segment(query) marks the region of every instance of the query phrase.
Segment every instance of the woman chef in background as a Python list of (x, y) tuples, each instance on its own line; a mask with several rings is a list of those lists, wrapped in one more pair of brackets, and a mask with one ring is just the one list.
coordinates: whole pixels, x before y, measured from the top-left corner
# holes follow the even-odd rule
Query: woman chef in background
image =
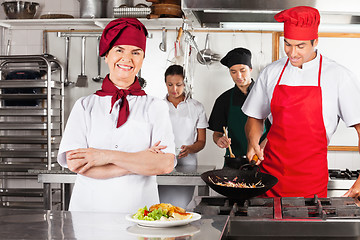
[[(174, 139), (167, 105), (162, 100), (147, 95), (141, 88), (136, 75), (142, 66), (145, 51), (147, 31), (144, 25), (135, 18), (122, 18), (111, 21), (104, 29), (99, 46), (100, 56), (105, 56), (105, 61), (108, 65), (110, 72), (103, 81), (102, 89), (93, 94), (79, 99), (75, 104), (68, 119), (65, 131), (59, 148), (58, 161), (61, 166), (67, 167), (72, 171), (77, 173), (77, 177), (71, 198), (69, 211), (94, 211), (134, 213), (139, 207), (149, 206), (159, 202), (156, 175), (169, 173), (173, 170), (175, 158), (174, 149)], [(152, 146), (154, 147), (152, 151), (147, 150)]]
[[(165, 99), (169, 107), (170, 117), (174, 133), (177, 158), (177, 166), (181, 166), (186, 171), (196, 171), (197, 161), (196, 153), (200, 151), (204, 148), (206, 141), (206, 129), (208, 126), (207, 119), (203, 105), (198, 101), (186, 96), (184, 91), (185, 87), (184, 78), (184, 70), (182, 66), (178, 65), (172, 65), (165, 71), (165, 81), (168, 92)], [(160, 201), (166, 203), (170, 203), (179, 207), (186, 208), (193, 196), (194, 190), (194, 186), (168, 186), (159, 186), (159, 191)]]

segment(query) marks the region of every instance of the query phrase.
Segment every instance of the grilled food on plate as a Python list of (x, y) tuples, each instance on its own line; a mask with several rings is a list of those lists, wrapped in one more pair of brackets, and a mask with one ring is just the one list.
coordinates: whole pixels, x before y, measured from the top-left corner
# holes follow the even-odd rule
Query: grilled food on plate
[(161, 221), (165, 221), (180, 220), (189, 219), (193, 218), (191, 213), (187, 213), (183, 208), (177, 207), (167, 203), (161, 203), (153, 205), (148, 209), (146, 206), (143, 208), (138, 209), (137, 213), (133, 215), (133, 219), (152, 221), (160, 220)]

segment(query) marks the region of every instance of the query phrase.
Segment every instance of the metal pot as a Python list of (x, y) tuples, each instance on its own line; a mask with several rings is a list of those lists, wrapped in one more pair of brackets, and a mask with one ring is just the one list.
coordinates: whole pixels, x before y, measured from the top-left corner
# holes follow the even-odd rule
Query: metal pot
[(104, 18), (108, 15), (106, 14), (107, 6), (107, 0), (79, 0), (80, 4), (80, 17), (83, 18)]
[[(278, 181), (278, 179), (272, 175), (260, 172), (258, 165), (249, 170), (224, 169), (208, 171), (202, 174), (201, 175), (202, 180), (211, 188), (218, 193), (232, 199), (241, 200), (245, 200), (263, 194), (274, 186)], [(213, 179), (214, 182), (225, 180), (232, 180), (237, 177), (237, 182), (242, 182), (250, 184), (256, 183), (260, 181), (264, 184), (264, 187), (254, 188), (237, 188), (217, 185), (212, 182), (209, 178)]]

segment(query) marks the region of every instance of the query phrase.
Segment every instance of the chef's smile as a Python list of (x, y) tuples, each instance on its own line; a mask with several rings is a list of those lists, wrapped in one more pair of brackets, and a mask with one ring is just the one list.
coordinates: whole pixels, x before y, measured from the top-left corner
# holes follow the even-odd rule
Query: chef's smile
[[(144, 51), (140, 48), (135, 46), (127, 45), (117, 45), (108, 52), (105, 57), (105, 61), (108, 65), (110, 69), (115, 71), (110, 71), (110, 78), (118, 87), (125, 88), (129, 87), (134, 81), (136, 75), (139, 71), (142, 65), (144, 57)], [(123, 83), (126, 82), (126, 84)]]

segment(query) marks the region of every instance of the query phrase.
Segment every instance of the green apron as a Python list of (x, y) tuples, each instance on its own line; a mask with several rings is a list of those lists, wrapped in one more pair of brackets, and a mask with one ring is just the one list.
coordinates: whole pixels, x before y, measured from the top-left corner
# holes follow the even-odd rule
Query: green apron
[[(241, 157), (247, 155), (247, 149), (248, 143), (245, 132), (245, 125), (248, 117), (243, 112), (241, 109), (242, 106), (233, 106), (233, 97), (234, 89), (232, 89), (230, 99), (230, 104), (228, 118), (228, 135), (231, 140), (231, 147), (233, 152), (236, 157)], [(266, 138), (266, 128), (264, 125), (264, 132), (259, 142)], [(230, 156), (228, 148), (226, 150), (226, 156)]]
[[(233, 103), (233, 97), (234, 89), (232, 89), (230, 99), (230, 104), (228, 118), (227, 127), (228, 125), (228, 135), (230, 139), (231, 137), (231, 147), (233, 152), (236, 157), (240, 157), (246, 155), (247, 151), (247, 144), (248, 144), (246, 136), (244, 127), (247, 120), (247, 115), (244, 114), (241, 109), (241, 106), (234, 106)], [(227, 147), (226, 151), (226, 155), (229, 156), (229, 151)]]

